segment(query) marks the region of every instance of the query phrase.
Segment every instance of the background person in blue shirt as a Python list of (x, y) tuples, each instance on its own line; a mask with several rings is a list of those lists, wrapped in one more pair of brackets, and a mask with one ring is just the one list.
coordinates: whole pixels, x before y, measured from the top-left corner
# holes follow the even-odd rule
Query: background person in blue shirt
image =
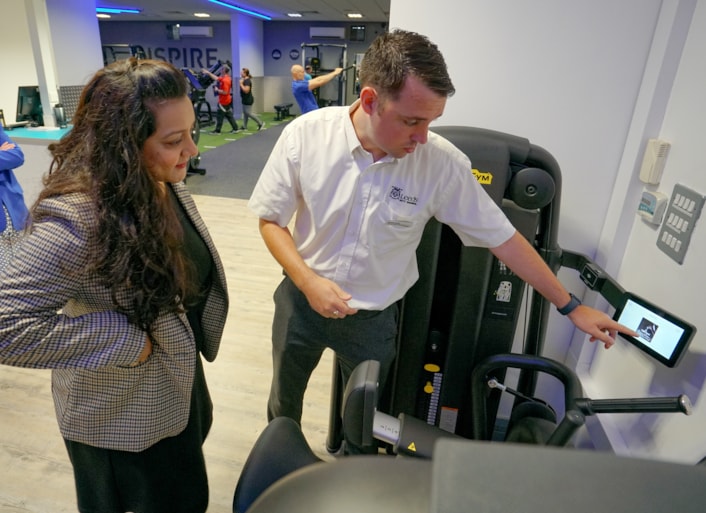
[(0, 125), (0, 202), (2, 206), (2, 212), (0, 216), (0, 268), (4, 267), (6, 263), (13, 255), (15, 246), (18, 242), (28, 216), (28, 210), (24, 201), (23, 191), (14, 174), (13, 170), (24, 164), (24, 154), (20, 147), (10, 139)]
[(298, 64), (292, 66), (291, 70), (292, 80), (292, 92), (300, 108), (302, 114), (314, 110), (318, 109), (318, 104), (312, 91), (324, 85), (342, 73), (342, 68), (338, 67), (329, 73), (315, 77), (310, 80), (306, 79), (304, 67)]

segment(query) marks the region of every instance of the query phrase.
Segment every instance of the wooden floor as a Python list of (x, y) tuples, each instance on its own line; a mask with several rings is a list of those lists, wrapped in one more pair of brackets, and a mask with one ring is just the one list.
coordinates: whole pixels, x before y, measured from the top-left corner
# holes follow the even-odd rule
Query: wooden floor
[[(227, 513), (231, 511), (234, 488), (244, 462), (256, 438), (266, 424), (266, 399), (271, 378), (270, 333), (273, 306), (272, 293), (281, 279), (281, 270), (266, 249), (259, 235), (255, 216), (247, 210), (245, 200), (198, 196), (195, 200), (216, 244), (226, 269), (231, 301), (230, 311), (219, 355), (214, 363), (204, 365), (214, 404), (214, 425), (204, 448), (208, 467), (211, 495), (209, 513)], [(71, 467), (57, 426), (51, 394), (49, 372), (0, 366), (0, 513), (56, 513), (77, 511)], [(328, 352), (324, 357), (313, 377), (306, 396), (302, 424), (304, 433), (315, 452), (325, 459), (331, 458), (324, 447), (327, 433), (332, 354)]]

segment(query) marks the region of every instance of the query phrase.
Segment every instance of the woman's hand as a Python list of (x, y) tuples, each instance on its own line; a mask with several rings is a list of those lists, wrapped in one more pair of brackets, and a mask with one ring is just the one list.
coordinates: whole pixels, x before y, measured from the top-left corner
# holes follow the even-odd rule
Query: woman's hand
[(148, 334), (146, 337), (145, 344), (141, 353), (138, 358), (139, 359), (132, 364), (131, 363), (131, 367), (135, 367), (145, 363), (152, 353), (152, 343)]

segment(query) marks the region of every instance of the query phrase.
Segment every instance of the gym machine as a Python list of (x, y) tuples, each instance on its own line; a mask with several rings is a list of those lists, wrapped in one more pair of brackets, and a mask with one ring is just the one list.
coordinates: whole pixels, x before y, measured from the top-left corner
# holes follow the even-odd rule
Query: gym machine
[[(191, 158), (189, 161), (189, 165), (187, 171), (187, 175), (185, 178), (185, 182), (187, 177), (192, 174), (205, 175), (206, 173), (206, 169), (200, 167), (201, 161), (201, 154), (199, 150), (199, 153)], [(198, 145), (200, 137), (200, 127), (198, 126), (198, 122), (195, 122), (191, 130), (191, 134), (194, 144)]]
[(102, 44), (102, 50), (104, 65), (107, 65), (118, 60), (134, 57), (138, 59), (146, 59), (146, 53), (144, 49), (141, 45), (125, 44)]
[[(181, 68), (191, 88), (189, 95), (194, 107), (196, 121), (192, 131), (192, 136), (194, 143), (198, 144), (200, 136), (200, 128), (209, 125), (213, 123), (213, 115), (210, 103), (206, 99), (206, 90), (215, 82), (210, 76), (202, 71), (196, 72), (188, 68)], [(187, 175), (194, 174), (205, 175), (207, 170), (200, 168), (201, 156), (200, 152), (190, 160)], [(210, 73), (215, 74), (223, 67), (224, 63), (219, 60), (208, 69)], [(228, 61), (224, 64), (228, 66), (232, 69), (232, 64)]]
[[(575, 511), (595, 511), (596, 503), (577, 500), (577, 490), (595, 490), (593, 485), (600, 484), (600, 503), (605, 511), (633, 511), (656, 512), (674, 500), (688, 505), (687, 510), (676, 507), (675, 511), (698, 511), (690, 505), (695, 495), (706, 497), (703, 486), (682, 487), (682, 480), (695, 484), (706, 477), (706, 467), (680, 465), (629, 459), (592, 451), (557, 451), (556, 447), (565, 445), (587, 415), (605, 412), (691, 412), (691, 405), (687, 397), (603, 400), (596, 401), (583, 397), (578, 376), (563, 365), (539, 356), (508, 354), (493, 356), (482, 362), (474, 376), (474, 385), (480, 390), (487, 373), (504, 366), (515, 366), (548, 373), (558, 378), (565, 387), (565, 416), (559, 425), (527, 408), (508, 433), (508, 440), (515, 444), (486, 444), (481, 433), (476, 441), (470, 441), (402, 413), (398, 419), (376, 411), (379, 364), (374, 361), (363, 362), (353, 372), (343, 395), (343, 421), (348, 441), (362, 447), (372, 447), (377, 440), (390, 444), (398, 455), (411, 457), (358, 456), (340, 459), (331, 463), (324, 462), (313, 453), (296, 422), (286, 417), (274, 418), (259, 436), (244, 465), (235, 489), (233, 513), (287, 512), (348, 511), (424, 512), (491, 511), (516, 510), (517, 500), (522, 500), (522, 511), (541, 513), (563, 509), (556, 506), (565, 500), (563, 486), (569, 486), (568, 502)], [(656, 476), (661, 492), (670, 495), (670, 500), (658, 505), (644, 495), (644, 483)], [(483, 393), (474, 395), (474, 408), (478, 411), (485, 409)], [(691, 499), (684, 500), (683, 494), (688, 490)], [(435, 492), (437, 488), (445, 490), (441, 497)], [(675, 489), (665, 483), (680, 484)]]
[[(312, 69), (311, 78), (329, 73), (338, 67), (343, 68), (343, 72), (338, 76), (336, 80), (312, 91), (320, 107), (331, 106), (335, 105), (340, 106), (347, 105), (347, 93), (348, 73), (354, 70), (355, 66), (346, 67), (347, 57), (347, 46), (343, 44), (313, 44), (301, 43), (302, 67), (310, 65)], [(330, 92), (335, 91), (335, 96)]]
[[(651, 398), (594, 400), (584, 397), (580, 381), (571, 369), (542, 355), (550, 304), (535, 291), (529, 296), (523, 353), (511, 353), (526, 286), (485, 249), (463, 246), (451, 230), (433, 220), (426, 227), (417, 255), (420, 278), (401, 301), (397, 359), (385, 390), (378, 390), (379, 364), (366, 361), (355, 370), (344, 391), (338, 366), (334, 363), (328, 450), (336, 453), (344, 442), (363, 448), (385, 447), (390, 454), (415, 457), (358, 456), (341, 458), (331, 463), (323, 462), (310, 450), (297, 423), (287, 418), (275, 418), (261, 434), (245, 464), (234, 494), (233, 513), (333, 511), (439, 512), (518, 509), (532, 513), (558, 510), (569, 505), (579, 511), (698, 511), (706, 496), (700, 484), (706, 476), (706, 467), (637, 460), (586, 450), (556, 450), (568, 444), (587, 416), (602, 413), (675, 412), (690, 414), (691, 406), (687, 396)], [(523, 138), (479, 128), (443, 127), (433, 128), (470, 156), (477, 179), (556, 273), (561, 266), (576, 270), (586, 287), (599, 293), (616, 309), (615, 318), (633, 328), (623, 314), (636, 307), (639, 315), (674, 325), (677, 336), (666, 355), (650, 354), (666, 365), (676, 365), (694, 334), (693, 326), (626, 291), (586, 256), (560, 249), (557, 242), (561, 179), (559, 166), (549, 153)], [(539, 374), (554, 376), (564, 388), (563, 416), (559, 418), (549, 403), (533, 396)], [(502, 392), (516, 397), (503, 441), (516, 443), (490, 444)], [(502, 383), (507, 369), (520, 370), (516, 390)], [(643, 492), (660, 488), (659, 497)], [(650, 352), (637, 340), (632, 341), (638, 348)]]
[[(473, 367), (487, 356), (511, 351), (526, 284), (512, 273), (485, 248), (464, 247), (451, 229), (432, 219), (426, 227), (417, 252), (419, 279), (401, 301), (397, 356), (390, 377), (381, 397), (381, 409), (395, 416), (404, 413), (442, 427), (448, 431), (471, 438), (472, 420), (468, 383)], [(549, 153), (524, 138), (481, 128), (450, 126), (431, 129), (446, 138), (471, 158), (474, 174), (491, 198), (503, 209), (520, 233), (528, 239), (554, 271), (558, 269), (560, 250), (556, 244), (561, 187), (561, 175), (558, 164)], [(525, 353), (540, 355), (550, 307), (541, 295), (533, 294), (531, 299), (530, 322), (526, 328)], [(338, 451), (342, 442), (340, 405), (342, 389), (339, 366), (334, 362), (330, 425), (327, 447), (332, 454)]]
[(235, 510), (240, 513), (410, 513), (501, 512), (545, 513), (570, 510), (574, 513), (619, 512), (662, 513), (668, 510), (683, 513), (700, 513), (706, 500), (706, 489), (702, 486), (706, 475), (706, 467), (619, 457), (608, 453), (560, 450), (551, 447), (521, 446), (440, 439), (433, 460), (410, 458), (378, 458), (372, 463), (369, 457), (343, 458), (329, 463), (321, 462), (303, 467), (273, 484), (246, 510)]
[[(381, 394), (379, 408), (395, 417), (403, 413), (465, 438), (474, 438), (475, 413), (472, 406), (471, 379), (476, 366), (490, 356), (511, 353), (527, 286), (485, 248), (464, 247), (450, 228), (432, 219), (426, 227), (417, 252), (419, 279), (401, 301), (397, 356), (387, 384)], [(481, 128), (451, 126), (431, 128), (470, 157), (477, 180), (503, 210), (521, 234), (527, 238), (555, 273), (562, 267), (575, 269), (586, 286), (598, 292), (614, 307), (622, 309), (630, 295), (587, 256), (561, 249), (557, 243), (561, 193), (561, 174), (558, 163), (547, 151), (524, 138)], [(521, 327), (524, 334), (522, 354), (541, 357), (551, 304), (534, 290), (526, 301), (527, 323)], [(343, 440), (341, 418), (342, 381), (338, 364), (334, 362), (330, 420), (327, 448), (331, 453), (337, 453)], [(537, 371), (520, 367), (517, 389), (520, 396), (531, 397), (536, 387)], [(492, 394), (485, 403), (485, 417), (489, 426), (495, 422), (501, 394)], [(693, 327), (663, 312), (683, 329), (677, 353), (681, 354), (693, 335)], [(494, 376), (499, 382), (505, 378), (505, 368), (499, 368)], [(652, 311), (661, 311), (651, 304)]]
[[(196, 117), (199, 127), (208, 126), (214, 122), (212, 109), (210, 104), (206, 99), (206, 93), (208, 89), (214, 82), (211, 76), (201, 71), (196, 72), (188, 68), (180, 68), (188, 80), (191, 90), (189, 96), (194, 106)], [(215, 74), (223, 67), (224, 63), (219, 60), (207, 69), (210, 73)], [(231, 64), (227, 61), (225, 64), (232, 68)]]

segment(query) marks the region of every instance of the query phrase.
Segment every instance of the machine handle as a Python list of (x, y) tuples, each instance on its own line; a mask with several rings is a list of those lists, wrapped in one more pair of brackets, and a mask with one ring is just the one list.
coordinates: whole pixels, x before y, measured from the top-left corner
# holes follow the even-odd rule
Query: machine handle
[(692, 413), (692, 404), (689, 398), (684, 394), (674, 397), (641, 398), (619, 399), (606, 399), (594, 400), (586, 398), (581, 398), (576, 400), (576, 406), (580, 411), (586, 415), (591, 415), (599, 413), (618, 413), (663, 412), (679, 412), (689, 415)]
[(570, 410), (566, 412), (564, 417), (561, 422), (546, 442), (546, 445), (561, 447), (566, 446), (577, 430), (585, 424), (585, 417), (582, 412), (575, 410)]
[(473, 438), (479, 440), (490, 440), (487, 418), (486, 405), (486, 389), (483, 385), (487, 382), (490, 373), (500, 369), (513, 368), (548, 374), (553, 376), (560, 380), (564, 387), (565, 409), (570, 410), (575, 403), (576, 399), (583, 395), (581, 383), (576, 373), (562, 363), (542, 357), (526, 354), (502, 353), (488, 357), (478, 364), (472, 372), (471, 387), (473, 414)]

